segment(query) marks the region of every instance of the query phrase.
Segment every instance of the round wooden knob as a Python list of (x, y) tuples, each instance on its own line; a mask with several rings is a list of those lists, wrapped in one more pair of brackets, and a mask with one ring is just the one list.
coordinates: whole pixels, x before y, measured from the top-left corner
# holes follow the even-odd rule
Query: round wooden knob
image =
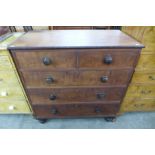
[(56, 98), (56, 95), (51, 94), (49, 97), (50, 100), (56, 100), (57, 96)]
[(95, 110), (96, 113), (101, 113), (103, 111), (98, 107), (96, 107)]
[(104, 58), (104, 63), (107, 64), (111, 64), (113, 60), (111, 55), (106, 55)]
[(108, 81), (108, 76), (102, 76), (100, 79), (100, 81), (104, 83)]
[(56, 108), (52, 108), (51, 111), (52, 114), (57, 114), (58, 112)]
[(42, 60), (43, 64), (45, 65), (49, 65), (53, 62), (52, 61), (50, 58), (46, 57), (45, 56)]
[(46, 82), (49, 84), (53, 83), (54, 81), (54, 79), (53, 78), (49, 76), (49, 77), (46, 78)]
[(106, 95), (105, 93), (97, 93), (96, 95), (98, 99), (104, 99)]

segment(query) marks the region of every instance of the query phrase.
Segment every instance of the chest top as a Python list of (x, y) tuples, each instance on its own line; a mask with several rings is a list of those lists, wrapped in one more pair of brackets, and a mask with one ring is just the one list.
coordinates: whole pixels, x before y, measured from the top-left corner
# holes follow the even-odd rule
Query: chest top
[(144, 46), (140, 43), (129, 36), (118, 30), (55, 30), (51, 31), (29, 32), (22, 36), (9, 46), (8, 49), (12, 50), (13, 49), (43, 49), (72, 48), (143, 48)]

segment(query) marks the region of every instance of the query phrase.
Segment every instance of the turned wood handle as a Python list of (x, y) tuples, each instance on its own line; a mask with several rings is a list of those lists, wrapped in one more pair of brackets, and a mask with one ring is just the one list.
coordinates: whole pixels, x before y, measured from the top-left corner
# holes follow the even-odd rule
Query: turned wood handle
[(52, 108), (51, 111), (52, 114), (57, 114), (58, 112), (59, 111), (55, 108)]
[(101, 108), (97, 107), (95, 109), (96, 114), (97, 113), (101, 113), (102, 112)]
[(100, 81), (104, 83), (108, 81), (108, 76), (102, 76), (100, 79)]
[(49, 75), (46, 79), (46, 81), (49, 85), (50, 84), (54, 82), (54, 78), (50, 76)]
[(51, 94), (49, 97), (50, 100), (56, 100), (57, 96), (56, 98), (56, 95)]
[(104, 63), (107, 64), (111, 64), (113, 60), (111, 55), (106, 55), (104, 58)]
[(49, 57), (44, 57), (42, 60), (43, 64), (45, 65), (49, 65), (53, 62), (52, 61)]
[(96, 95), (98, 99), (104, 99), (106, 96), (106, 94), (104, 93), (97, 93)]

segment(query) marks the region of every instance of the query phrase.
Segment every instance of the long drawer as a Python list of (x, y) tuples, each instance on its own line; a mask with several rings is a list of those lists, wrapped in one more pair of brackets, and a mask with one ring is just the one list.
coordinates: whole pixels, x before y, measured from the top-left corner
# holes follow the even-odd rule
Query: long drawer
[(29, 114), (31, 113), (28, 105), (27, 101), (23, 99), (24, 100), (6, 100), (8, 101), (4, 100), (0, 100), (0, 114), (7, 113), (7, 114), (11, 114), (16, 113), (16, 114), (20, 113), (25, 114)]
[(129, 68), (134, 67), (139, 55), (139, 49), (86, 49), (78, 49), (74, 50), (70, 49), (66, 50), (59, 49), (59, 50), (22, 50), (13, 51), (13, 53), (17, 60), (17, 64), (18, 64), (20, 69), (36, 70), (40, 70), (63, 69), (84, 68), (110, 69), (111, 68)]
[(49, 118), (74, 117), (81, 117), (88, 116), (86, 117), (92, 116), (90, 117), (97, 116), (95, 117), (102, 116), (115, 116), (118, 111), (120, 106), (119, 102), (111, 102), (113, 103), (101, 104), (97, 103), (91, 104), (86, 104), (82, 103), (78, 104), (72, 104), (54, 105), (43, 105), (45, 104), (39, 105), (35, 105), (34, 104), (33, 109), (35, 113), (35, 116), (38, 118)]
[(27, 89), (32, 103), (38, 103), (42, 104), (43, 103), (48, 104), (52, 104), (56, 103), (61, 104), (59, 103), (78, 102), (94, 102), (113, 101), (120, 101), (124, 93), (126, 87), (114, 87), (96, 88), (92, 88), (85, 87), (87, 88), (82, 87), (84, 88), (59, 88), (33, 89)]
[(108, 69), (113, 68), (125, 68), (134, 67), (139, 55), (139, 50), (137, 49), (96, 49), (95, 52), (92, 48), (90, 51), (90, 49), (88, 50), (81, 50), (79, 53), (79, 67), (82, 68), (104, 68)]
[(49, 88), (59, 86), (57, 87), (64, 86), (98, 86), (117, 85), (124, 85), (129, 82), (130, 79), (132, 74), (133, 69), (129, 70), (125, 70), (121, 69), (123, 70), (103, 70), (99, 71), (95, 70), (88, 71), (90, 70), (80, 71), (73, 71), (75, 70), (69, 71), (47, 71), (49, 72), (44, 71), (40, 72), (34, 71), (23, 71), (22, 74), (24, 78), (24, 81), (26, 85), (26, 87), (31, 88), (35, 87), (40, 88)]
[(20, 51), (17, 51), (13, 53), (16, 57), (18, 66), (20, 69), (37, 70), (47, 70), (56, 69), (75, 68), (77, 64), (77, 58), (75, 50), (32, 50), (34, 51), (28, 50), (24, 50)]

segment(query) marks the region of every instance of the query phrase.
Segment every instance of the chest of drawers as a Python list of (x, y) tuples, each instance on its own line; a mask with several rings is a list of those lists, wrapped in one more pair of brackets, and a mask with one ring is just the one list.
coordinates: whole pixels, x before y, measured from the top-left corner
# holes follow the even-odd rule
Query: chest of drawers
[(15, 42), (8, 47), (10, 51), (22, 80), (24, 86), (32, 106), (34, 116), (42, 122), (49, 118), (80, 117), (104, 117), (108, 120), (112, 120), (117, 114), (119, 110), (121, 102), (125, 93), (135, 68), (140, 52), (143, 47), (143, 45), (118, 30), (52, 30), (54, 31), (34, 32), (29, 32), (21, 37)]
[(12, 34), (0, 43), (0, 114), (31, 114), (31, 111), (29, 107), (29, 103), (24, 91), (23, 87), (20, 80), (14, 64), (11, 57), (9, 52), (7, 49), (7, 45), (9, 44), (22, 35), (24, 34), (22, 33), (12, 33)]

